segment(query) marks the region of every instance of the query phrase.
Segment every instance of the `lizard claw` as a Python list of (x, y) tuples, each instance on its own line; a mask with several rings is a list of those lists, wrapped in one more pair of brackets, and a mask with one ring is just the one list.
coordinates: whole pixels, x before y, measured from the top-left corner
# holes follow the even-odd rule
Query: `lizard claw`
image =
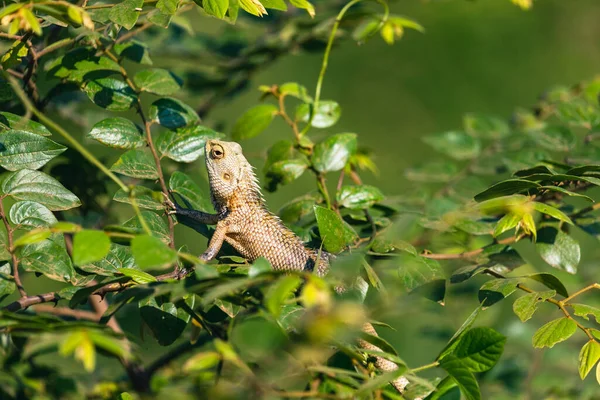
[(169, 197), (169, 196), (164, 193), (162, 193), (164, 198), (164, 202), (163, 203), (166, 207), (166, 213), (169, 215), (177, 214), (177, 211), (178, 207)]

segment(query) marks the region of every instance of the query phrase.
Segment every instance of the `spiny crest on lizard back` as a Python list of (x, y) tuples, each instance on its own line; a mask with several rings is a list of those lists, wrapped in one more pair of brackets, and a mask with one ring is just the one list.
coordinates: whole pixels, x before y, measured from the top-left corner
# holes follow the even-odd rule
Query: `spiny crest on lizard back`
[(241, 146), (235, 142), (228, 142), (217, 140), (208, 140), (205, 145), (206, 165), (209, 177), (211, 190), (213, 201), (221, 205), (225, 204), (236, 192), (240, 192), (244, 194), (244, 198), (253, 200), (260, 204), (264, 204), (264, 201), (258, 180), (254, 172), (254, 168), (243, 155)]

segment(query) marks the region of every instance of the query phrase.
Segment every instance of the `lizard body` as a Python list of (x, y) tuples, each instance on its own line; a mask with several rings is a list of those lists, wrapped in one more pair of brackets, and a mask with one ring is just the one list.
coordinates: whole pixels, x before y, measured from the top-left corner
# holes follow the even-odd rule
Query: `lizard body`
[[(281, 220), (267, 209), (253, 168), (243, 155), (241, 146), (237, 143), (214, 140), (208, 140), (205, 146), (206, 162), (209, 177), (212, 203), (218, 214), (210, 214), (194, 210), (182, 208), (175, 204), (169, 204), (172, 209), (171, 213), (184, 216), (204, 224), (217, 225), (206, 251), (200, 257), (205, 261), (211, 260), (218, 254), (223, 242), (227, 242), (237, 251), (251, 262), (260, 257), (266, 258), (276, 270), (294, 270), (313, 271), (320, 276), (324, 276), (329, 268), (329, 253), (323, 252), (319, 253), (313, 249), (307, 248), (299, 237), (283, 224)], [(384, 372), (397, 369), (397, 364), (377, 356), (375, 365)], [(401, 393), (409, 382), (403, 376), (391, 383)], [(366, 349), (377, 351), (381, 349), (363, 340), (359, 340), (360, 346)], [(370, 323), (365, 323), (362, 330), (369, 334), (378, 335)], [(338, 291), (345, 290), (339, 287)]]

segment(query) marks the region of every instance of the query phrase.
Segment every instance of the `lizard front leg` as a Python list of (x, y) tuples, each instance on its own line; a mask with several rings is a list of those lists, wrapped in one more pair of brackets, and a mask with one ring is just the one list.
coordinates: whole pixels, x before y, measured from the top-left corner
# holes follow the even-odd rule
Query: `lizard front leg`
[(222, 217), (222, 215), (218, 214), (212, 214), (199, 211), (193, 209), (189, 209), (183, 208), (176, 203), (167, 198), (165, 202), (168, 208), (167, 214), (177, 215), (189, 218), (194, 221), (200, 223), (204, 224), (213, 225), (217, 224)]
[(216, 228), (210, 241), (207, 249), (200, 257), (200, 259), (206, 262), (210, 261), (217, 255), (221, 248), (223, 244), (225, 238), (228, 232), (228, 224), (223, 221), (219, 221), (216, 226)]

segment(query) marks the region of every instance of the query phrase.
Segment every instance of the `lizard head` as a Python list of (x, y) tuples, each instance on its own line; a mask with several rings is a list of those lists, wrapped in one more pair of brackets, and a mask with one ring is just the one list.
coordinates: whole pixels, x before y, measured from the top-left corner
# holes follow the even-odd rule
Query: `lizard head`
[(208, 140), (205, 145), (206, 165), (209, 177), (211, 190), (214, 199), (220, 202), (226, 201), (232, 197), (236, 191), (250, 189), (251, 192), (257, 192), (260, 197), (260, 190), (251, 166), (243, 154), (241, 146), (235, 142), (229, 142), (218, 140)]

